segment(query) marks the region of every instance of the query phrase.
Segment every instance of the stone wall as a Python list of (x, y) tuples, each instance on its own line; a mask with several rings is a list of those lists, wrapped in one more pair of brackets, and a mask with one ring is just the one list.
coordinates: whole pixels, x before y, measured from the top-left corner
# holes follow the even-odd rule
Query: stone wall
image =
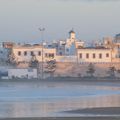
[[(69, 76), (74, 77), (83, 76), (87, 76), (86, 70), (87, 72), (88, 68), (88, 65), (91, 63), (81, 63), (65, 62), (57, 62), (56, 65), (56, 69), (54, 73), (54, 76)], [(109, 68), (110, 67), (114, 66), (116, 69), (117, 70), (119, 70), (120, 68), (120, 63), (94, 63), (95, 72), (94, 76), (101, 77), (103, 77), (108, 76), (108, 72)], [(28, 64), (22, 63), (24, 64), (20, 64), (19, 63), (18, 68), (24, 68), (28, 67)], [(115, 70), (115, 74), (118, 78), (118, 75), (120, 78), (120, 73), (119, 73), (116, 71)], [(39, 66), (39, 70), (41, 73), (41, 66), (42, 66), (40, 62)], [(43, 75), (48, 77), (49, 75), (49, 73), (43, 73), (45, 74)], [(46, 63), (44, 63), (44, 71), (45, 69)]]
[[(69, 76), (76, 77), (81, 75), (82, 76), (87, 76), (86, 72), (88, 69), (88, 65), (91, 63), (76, 64), (78, 63), (57, 63), (57, 65), (56, 70), (54, 75), (57, 76)], [(114, 66), (116, 69), (117, 70), (119, 70), (120, 68), (120, 63), (96, 63), (98, 64), (94, 64), (95, 72), (95, 74), (93, 75), (100, 77), (108, 76), (108, 72), (109, 68), (110, 67)], [(119, 74), (117, 71), (115, 73), (116, 76), (120, 76), (120, 72)]]

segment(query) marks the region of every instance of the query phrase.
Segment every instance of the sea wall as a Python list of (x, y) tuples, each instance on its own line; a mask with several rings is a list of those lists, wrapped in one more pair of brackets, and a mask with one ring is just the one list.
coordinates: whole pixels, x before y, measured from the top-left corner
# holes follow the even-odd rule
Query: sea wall
[[(84, 63), (68, 62), (57, 62), (56, 65), (55, 71), (53, 75), (52, 73), (52, 76), (59, 77), (80, 77), (87, 76), (88, 67), (90, 63)], [(95, 71), (94, 74), (94, 76), (98, 77), (102, 77), (109, 76), (108, 72), (110, 69), (110, 67), (115, 67), (116, 71), (115, 70), (115, 75), (116, 77), (120, 77), (120, 62), (115, 62), (113, 63), (92, 63), (94, 67)], [(28, 64), (27, 63), (24, 63), (20, 64), (16, 67), (19, 68), (24, 68), (28, 67)], [(44, 77), (49, 77), (51, 75), (48, 71), (48, 73), (44, 73)], [(40, 62), (39, 67), (39, 71), (37, 72), (41, 74), (41, 67), (42, 69), (41, 65), (42, 66)], [(45, 71), (46, 63), (44, 63), (43, 67), (43, 71)], [(119, 69), (119, 73), (118, 71)]]
[[(83, 76), (87, 76), (86, 70), (87, 71), (88, 71), (88, 67), (90, 63), (69, 63), (67, 62), (65, 63), (60, 62), (56, 64), (56, 70), (54, 74), (56, 76), (70, 76), (74, 77)], [(120, 73), (116, 70), (119, 70), (120, 68), (120, 63), (94, 63), (93, 65), (95, 70), (94, 75), (94, 76), (99, 77), (104, 77), (109, 75), (108, 72), (110, 69), (110, 67), (115, 67), (116, 69), (115, 73), (116, 77), (120, 77)]]

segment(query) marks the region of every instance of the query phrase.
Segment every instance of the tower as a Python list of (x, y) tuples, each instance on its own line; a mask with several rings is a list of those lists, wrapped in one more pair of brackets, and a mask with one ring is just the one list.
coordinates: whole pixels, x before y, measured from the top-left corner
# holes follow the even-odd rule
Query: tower
[(73, 29), (71, 31), (70, 29), (69, 35), (69, 39), (75, 39), (75, 33)]

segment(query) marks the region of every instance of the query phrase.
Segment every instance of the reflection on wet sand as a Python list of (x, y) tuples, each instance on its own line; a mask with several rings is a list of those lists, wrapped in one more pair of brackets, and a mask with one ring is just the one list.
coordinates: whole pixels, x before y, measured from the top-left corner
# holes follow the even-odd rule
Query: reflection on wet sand
[[(11, 86), (3, 87), (5, 88), (0, 87), (1, 91), (0, 92), (0, 96), (4, 96), (0, 98), (0, 117), (6, 117), (10, 118), (17, 117), (55, 117), (74, 116), (81, 116), (81, 114), (76, 114), (66, 113), (63, 111), (78, 110), (76, 109), (92, 108), (111, 107), (120, 107), (120, 90), (118, 86), (109, 86), (101, 85), (103, 86), (95, 85), (83, 85), (77, 83), (76, 85), (65, 84), (62, 86), (57, 83), (54, 87), (50, 87), (42, 86), (38, 87), (38, 88), (27, 85), (28, 87), (24, 86), (22, 90), (19, 85), (14, 85), (15, 91)], [(36, 97), (32, 100), (28, 100), (32, 98), (32, 97)], [(15, 99), (17, 97), (20, 99)], [(53, 95), (53, 91), (55, 91), (54, 93)], [(7, 98), (8, 95), (9, 97)]]
[[(79, 109), (86, 108), (110, 107), (120, 107), (120, 95), (114, 95), (110, 96), (106, 96), (90, 97), (85, 97), (81, 99), (81, 98), (74, 99), (70, 98), (65, 100), (49, 102), (49, 98), (48, 101), (48, 102), (15, 102), (4, 102), (0, 103), (0, 117), (43, 117), (62, 116), (61, 112), (66, 111)], [(65, 116), (65, 114), (62, 115)], [(79, 116), (78, 113), (77, 116)]]

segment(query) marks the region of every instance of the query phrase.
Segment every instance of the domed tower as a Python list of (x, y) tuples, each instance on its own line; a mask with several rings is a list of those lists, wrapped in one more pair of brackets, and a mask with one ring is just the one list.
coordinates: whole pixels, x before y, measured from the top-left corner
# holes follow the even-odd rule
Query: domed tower
[(75, 39), (75, 33), (73, 29), (71, 31), (70, 29), (69, 35), (69, 39)]

